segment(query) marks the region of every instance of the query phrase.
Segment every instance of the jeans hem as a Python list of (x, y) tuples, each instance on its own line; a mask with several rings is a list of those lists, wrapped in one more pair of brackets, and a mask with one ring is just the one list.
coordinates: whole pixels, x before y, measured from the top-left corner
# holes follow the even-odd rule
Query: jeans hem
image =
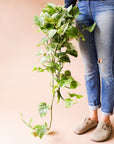
[(102, 115), (105, 116), (109, 116), (113, 114), (114, 112), (112, 113), (108, 113), (101, 111)]
[(89, 105), (89, 109), (94, 110), (96, 110), (102, 106), (100, 105), (93, 106)]

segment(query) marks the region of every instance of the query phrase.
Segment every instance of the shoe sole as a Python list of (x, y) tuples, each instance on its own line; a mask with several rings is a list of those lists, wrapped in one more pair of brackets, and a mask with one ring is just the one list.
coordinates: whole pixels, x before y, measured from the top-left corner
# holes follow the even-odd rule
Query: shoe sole
[(104, 142), (110, 139), (110, 138), (112, 134), (111, 132), (111, 134), (107, 139), (103, 140), (96, 140), (90, 139), (91, 141), (98, 142)]
[(74, 133), (80, 135), (85, 133), (89, 131), (90, 130), (94, 129), (94, 128), (98, 126), (93, 126), (95, 127), (90, 128), (83, 132), (79, 133), (74, 130), (73, 131)]

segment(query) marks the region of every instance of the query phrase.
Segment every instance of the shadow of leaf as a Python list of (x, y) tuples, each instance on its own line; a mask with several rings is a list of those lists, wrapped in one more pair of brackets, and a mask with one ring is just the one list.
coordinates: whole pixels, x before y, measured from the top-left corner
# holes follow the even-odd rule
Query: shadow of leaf
[(52, 131), (48, 132), (48, 135), (57, 135), (59, 133), (56, 131)]

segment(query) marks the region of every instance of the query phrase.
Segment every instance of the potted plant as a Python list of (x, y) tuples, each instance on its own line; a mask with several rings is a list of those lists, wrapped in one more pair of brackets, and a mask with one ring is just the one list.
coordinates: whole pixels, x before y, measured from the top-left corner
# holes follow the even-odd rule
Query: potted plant
[[(32, 118), (28, 123), (23, 119), (23, 115), (21, 112), (21, 117), (24, 123), (32, 130), (32, 134), (35, 136), (39, 136), (41, 138), (50, 130), (52, 123), (52, 117), (53, 103), (55, 98), (59, 99), (58, 100), (57, 102), (58, 104), (61, 99), (64, 103), (66, 108), (70, 108), (72, 105), (76, 103), (78, 98), (79, 100), (83, 96), (75, 93), (68, 93), (68, 98), (63, 98), (65, 97), (61, 94), (61, 90), (62, 88), (71, 89), (76, 89), (79, 84), (72, 76), (72, 74), (70, 70), (65, 70), (63, 73), (63, 68), (65, 67), (65, 63), (71, 63), (70, 56), (77, 58), (78, 54), (77, 50), (76, 50), (74, 45), (70, 42), (72, 39), (81, 40), (79, 39), (85, 40), (83, 34), (79, 31), (77, 27), (74, 26), (75, 22), (74, 21), (79, 14), (80, 14), (79, 10), (77, 6), (73, 7), (71, 6), (64, 10), (64, 6), (57, 6), (54, 4), (50, 3), (46, 5), (46, 6), (42, 11), (40, 15), (41, 16), (35, 16), (34, 19), (34, 23), (39, 27), (39, 31), (41, 31), (45, 33), (46, 37), (43, 37), (41, 41), (37, 46), (38, 48), (40, 45), (44, 45), (47, 52), (43, 52), (43, 49), (40, 49), (37, 54), (37, 56), (41, 56), (40, 61), (42, 65), (42, 67), (37, 67), (36, 65), (33, 69), (33, 71), (43, 72), (45, 71), (50, 72), (52, 77), (51, 80), (50, 85), (52, 88), (52, 101), (50, 105), (45, 103), (45, 102), (40, 103), (39, 108), (39, 113), (41, 117), (41, 118), (45, 116), (49, 110), (50, 112), (50, 121), (49, 126), (46, 122), (44, 125), (37, 124), (39, 125), (32, 126), (31, 121), (32, 123)], [(87, 30), (91, 32), (94, 28), (95, 24), (90, 27), (86, 28), (85, 26), (83, 30)]]

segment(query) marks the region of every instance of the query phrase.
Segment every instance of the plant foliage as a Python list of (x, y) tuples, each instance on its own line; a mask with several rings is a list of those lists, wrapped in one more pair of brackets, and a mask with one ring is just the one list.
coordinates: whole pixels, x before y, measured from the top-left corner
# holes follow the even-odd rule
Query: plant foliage
[[(70, 56), (77, 58), (78, 54), (78, 52), (75, 47), (70, 41), (71, 41), (71, 39), (81, 40), (78, 38), (82, 37), (84, 39), (83, 33), (79, 32), (78, 28), (74, 26), (74, 21), (80, 13), (78, 8), (77, 6), (73, 7), (71, 6), (64, 10), (64, 6), (57, 6), (54, 4), (50, 3), (46, 5), (46, 6), (42, 11), (40, 15), (41, 16), (35, 16), (34, 18), (34, 22), (39, 28), (38, 32), (39, 31), (43, 31), (41, 32), (45, 33), (46, 37), (43, 37), (41, 41), (37, 46), (38, 47), (42, 45), (46, 48), (47, 52), (45, 54), (41, 48), (36, 55), (36, 56), (40, 56), (40, 62), (42, 65), (42, 67), (38, 67), (35, 65), (33, 69), (33, 71), (43, 72), (46, 71), (51, 73), (52, 75), (51, 85), (52, 89), (52, 101), (50, 105), (48, 105), (44, 102), (41, 103), (38, 110), (41, 117), (42, 118), (43, 117), (50, 111), (51, 118), (49, 126), (48, 126), (46, 122), (44, 125), (37, 125), (33, 127), (31, 124), (31, 120), (28, 124), (23, 119), (23, 115), (21, 114), (22, 119), (25, 124), (29, 127), (30, 127), (34, 136), (39, 136), (40, 138), (50, 130), (52, 122), (52, 112), (53, 104), (55, 97), (58, 99), (57, 102), (58, 104), (61, 99), (64, 103), (66, 108), (70, 108), (72, 105), (76, 103), (78, 99), (82, 98), (82, 95), (78, 95), (74, 93), (68, 93), (68, 98), (65, 99), (61, 93), (61, 89), (65, 87), (69, 90), (70, 89), (76, 89), (79, 84), (72, 76), (72, 74), (70, 70), (62, 71), (65, 63), (71, 63)], [(83, 30), (87, 30), (91, 32), (94, 28), (95, 24), (87, 29), (85, 26)]]

